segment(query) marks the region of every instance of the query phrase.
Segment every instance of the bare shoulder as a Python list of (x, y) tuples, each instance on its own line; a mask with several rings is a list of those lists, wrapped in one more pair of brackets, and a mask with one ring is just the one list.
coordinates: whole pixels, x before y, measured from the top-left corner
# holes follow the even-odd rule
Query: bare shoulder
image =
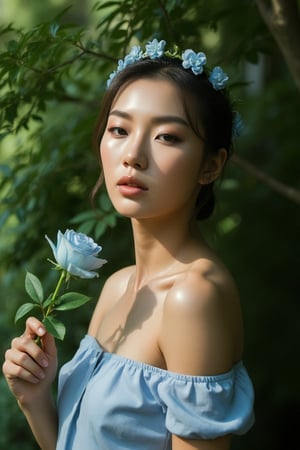
[(113, 306), (114, 302), (117, 301), (127, 288), (128, 282), (134, 270), (135, 266), (128, 266), (121, 269), (112, 274), (106, 281), (103, 287), (101, 292), (90, 323), (88, 332), (92, 335), (96, 334), (98, 330), (100, 322), (108, 309)]
[(220, 311), (225, 312), (229, 309), (239, 306), (239, 296), (235, 281), (227, 269), (221, 263), (206, 259), (202, 259), (190, 266), (178, 279), (169, 292), (166, 301), (166, 308), (178, 310), (179, 307), (182, 311), (181, 312), (189, 313), (208, 314), (213, 314)]
[(199, 259), (180, 275), (166, 296), (163, 313), (160, 340), (161, 349), (169, 370), (197, 375), (207, 375), (224, 372), (230, 369), (235, 361), (241, 358), (243, 341), (242, 321), (238, 291), (235, 283), (230, 273), (219, 261), (208, 259)]
[(126, 287), (129, 279), (133, 272), (136, 266), (132, 265), (131, 266), (127, 266), (115, 272), (107, 279), (105, 284), (103, 288), (103, 291), (108, 288), (111, 289), (112, 287), (116, 288), (121, 291), (123, 291)]

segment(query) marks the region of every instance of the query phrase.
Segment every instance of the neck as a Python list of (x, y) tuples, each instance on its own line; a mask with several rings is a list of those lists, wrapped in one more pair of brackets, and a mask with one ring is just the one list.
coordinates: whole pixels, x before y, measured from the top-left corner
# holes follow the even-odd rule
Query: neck
[(156, 221), (151, 219), (143, 220), (132, 219), (132, 224), (135, 248), (136, 274), (135, 280), (137, 289), (152, 279), (168, 273), (177, 265), (183, 264), (187, 262), (190, 254), (189, 250), (199, 238), (195, 229), (195, 224), (184, 223), (179, 217), (170, 219)]

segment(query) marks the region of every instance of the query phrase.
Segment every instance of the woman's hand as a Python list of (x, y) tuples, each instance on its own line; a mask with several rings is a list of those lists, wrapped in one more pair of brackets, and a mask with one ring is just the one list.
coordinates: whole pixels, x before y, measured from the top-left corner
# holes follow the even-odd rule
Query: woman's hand
[[(3, 367), (3, 372), (11, 391), (18, 401), (21, 407), (30, 405), (33, 402), (49, 394), (52, 382), (54, 381), (57, 369), (57, 355), (54, 337), (47, 332), (43, 324), (37, 318), (31, 317), (26, 320), (26, 327), (22, 336), (12, 339), (11, 348), (6, 351)], [(34, 341), (39, 336), (41, 347)]]

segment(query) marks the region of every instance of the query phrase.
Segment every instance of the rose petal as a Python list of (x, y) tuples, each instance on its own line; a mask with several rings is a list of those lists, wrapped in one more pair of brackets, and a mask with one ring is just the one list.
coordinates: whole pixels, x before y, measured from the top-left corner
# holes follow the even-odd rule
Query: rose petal
[(81, 277), (79, 278), (89, 279), (97, 277), (99, 277), (99, 275), (97, 272), (85, 270), (70, 263), (68, 266), (67, 270), (71, 275)]
[(66, 238), (62, 234), (61, 238), (60, 243), (57, 249), (57, 261), (60, 266), (67, 270), (68, 265), (73, 256), (74, 251), (72, 246)]
[(57, 249), (55, 245), (49, 238), (46, 234), (45, 237), (47, 240), (52, 250), (55, 260), (57, 261), (57, 256), (56, 258), (57, 253)]

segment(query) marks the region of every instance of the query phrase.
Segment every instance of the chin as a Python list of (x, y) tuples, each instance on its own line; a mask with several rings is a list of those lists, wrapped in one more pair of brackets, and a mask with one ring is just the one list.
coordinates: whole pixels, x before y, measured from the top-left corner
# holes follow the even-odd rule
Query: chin
[(135, 205), (130, 206), (126, 206), (118, 204), (113, 204), (114, 207), (118, 214), (119, 214), (124, 217), (126, 217), (130, 219), (133, 218), (137, 218), (140, 214), (141, 212), (136, 209), (139, 209), (133, 206)]

